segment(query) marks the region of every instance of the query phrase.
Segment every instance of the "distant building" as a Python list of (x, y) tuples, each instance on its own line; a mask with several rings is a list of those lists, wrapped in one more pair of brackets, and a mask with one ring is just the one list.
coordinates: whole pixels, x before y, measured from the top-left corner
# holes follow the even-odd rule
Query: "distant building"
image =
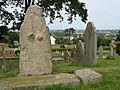
[(51, 44), (51, 45), (55, 45), (56, 38), (52, 36), (50, 36)]

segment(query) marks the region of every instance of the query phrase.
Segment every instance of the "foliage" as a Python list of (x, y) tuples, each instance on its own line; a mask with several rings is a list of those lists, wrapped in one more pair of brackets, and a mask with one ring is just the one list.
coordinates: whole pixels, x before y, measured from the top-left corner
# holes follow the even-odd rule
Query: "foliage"
[(0, 26), (0, 42), (2, 42), (6, 41), (6, 37), (8, 34), (9, 28), (8, 30), (7, 26)]
[(14, 47), (14, 41), (19, 41), (19, 33), (18, 32), (8, 31), (10, 30), (6, 27), (8, 26), (0, 26), (0, 42), (2, 43), (6, 43), (10, 45), (8, 46)]
[(75, 29), (73, 28), (69, 28), (65, 29), (63, 33), (64, 33), (65, 36), (69, 36), (74, 34), (75, 33)]
[(6, 42), (10, 45), (8, 46), (15, 47), (19, 47), (14, 44), (14, 41), (18, 41), (19, 43), (19, 32), (9, 32), (8, 37), (8, 41)]
[(109, 46), (111, 42), (111, 39), (107, 38), (103, 35), (101, 35), (97, 37), (97, 47), (102, 46)]
[[(13, 22), (13, 26), (12, 29), (17, 29), (19, 30), (21, 24), (24, 18), (25, 13), (30, 5), (36, 4), (42, 7), (43, 9), (43, 11), (46, 17), (49, 17), (50, 21), (50, 23), (53, 23), (53, 19), (54, 20), (57, 18), (59, 18), (61, 22), (64, 19), (61, 13), (62, 10), (64, 9), (66, 12), (67, 17), (68, 15), (68, 19), (66, 19), (70, 22), (68, 23), (72, 23), (74, 18), (76, 19), (77, 14), (78, 16), (82, 18), (80, 19), (84, 22), (86, 22), (87, 18), (87, 9), (85, 7), (85, 3), (81, 2), (78, 1), (80, 0), (74, 0), (74, 3), (73, 0), (37, 0), (37, 3), (35, 3), (35, 0), (3, 0), (3, 2), (0, 2), (0, 14), (1, 14), (0, 16), (1, 20), (4, 25), (8, 25), (11, 21)], [(11, 6), (11, 8), (17, 7), (21, 8), (21, 10), (15, 9), (12, 13), (5, 8), (9, 6)]]
[(81, 38), (76, 38), (75, 40), (75, 37), (72, 41), (72, 44), (77, 44), (80, 39), (83, 43), (84, 41), (84, 37), (79, 37)]
[(56, 38), (56, 44), (69, 44), (70, 42), (70, 40), (69, 39), (65, 39), (62, 37), (58, 38)]
[(60, 48), (65, 48), (65, 46), (66, 45), (62, 44), (61, 43)]
[[(120, 54), (120, 43), (118, 43), (116, 45), (116, 52), (119, 56)], [(117, 34), (116, 41), (119, 41), (120, 42), (120, 30)]]
[(105, 50), (109, 50), (110, 52), (110, 47), (107, 46), (107, 47), (102, 48)]
[(57, 51), (61, 52), (64, 51), (71, 51), (71, 49), (69, 48), (55, 48), (51, 50), (54, 51), (52, 52)]

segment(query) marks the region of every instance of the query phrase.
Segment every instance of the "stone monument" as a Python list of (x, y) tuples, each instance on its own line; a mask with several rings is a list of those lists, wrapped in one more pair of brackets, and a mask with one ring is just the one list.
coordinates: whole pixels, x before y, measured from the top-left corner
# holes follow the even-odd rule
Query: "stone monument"
[(87, 65), (92, 65), (96, 64), (97, 57), (96, 53), (97, 55), (97, 39), (96, 35), (95, 28), (92, 22), (88, 22), (85, 32), (85, 49), (84, 56), (85, 60), (84, 58), (84, 64)]
[(51, 62), (52, 56), (52, 52), (50, 42), (50, 38), (48, 29), (46, 25), (44, 16), (42, 12), (42, 8), (36, 5), (31, 5), (28, 9), (26, 13), (25, 18), (22, 25), (21, 24), (20, 35), (20, 63), (19, 61), (20, 67), (19, 65), (20, 71), (20, 75), (33, 75), (50, 74), (52, 71), (52, 60)]
[(103, 46), (100, 46), (98, 51), (99, 59), (103, 59)]

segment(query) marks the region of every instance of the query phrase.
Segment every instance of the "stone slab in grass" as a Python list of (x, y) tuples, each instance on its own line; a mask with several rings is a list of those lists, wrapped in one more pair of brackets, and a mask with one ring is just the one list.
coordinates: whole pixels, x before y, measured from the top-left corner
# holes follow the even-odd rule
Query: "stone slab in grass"
[(22, 76), (9, 78), (0, 80), (0, 90), (3, 89), (7, 90), (10, 89), (22, 87), (31, 87), (36, 86), (40, 87), (44, 86), (55, 85), (59, 84), (63, 85), (74, 86), (80, 85), (80, 81), (79, 80), (75, 75), (71, 74), (67, 74), (63, 73), (65, 74), (61, 73), (63, 74), (52, 75), (48, 75), (34, 76)]
[(96, 84), (100, 83), (100, 82), (102, 79), (102, 75), (90, 69), (80, 69), (82, 70), (77, 70), (75, 71), (75, 75), (82, 81), (84, 85), (91, 84)]

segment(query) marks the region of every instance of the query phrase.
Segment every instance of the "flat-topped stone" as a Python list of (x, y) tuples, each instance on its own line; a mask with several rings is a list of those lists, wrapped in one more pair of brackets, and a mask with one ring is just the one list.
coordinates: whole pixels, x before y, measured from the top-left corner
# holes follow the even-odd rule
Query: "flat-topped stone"
[(75, 86), (73, 85), (77, 86), (75, 85), (80, 85), (80, 82), (78, 78), (73, 74), (69, 74), (61, 73), (62, 74), (52, 75), (48, 75), (34, 76), (27, 76), (23, 77), (23, 76), (18, 77), (14, 77), (1, 80), (0, 81), (0, 90), (2, 89), (5, 90), (3, 89), (7, 90), (10, 89), (12, 90), (14, 88), (27, 87), (31, 86), (29, 87), (36, 86), (40, 87), (44, 86), (55, 85), (59, 84), (66, 85)]

